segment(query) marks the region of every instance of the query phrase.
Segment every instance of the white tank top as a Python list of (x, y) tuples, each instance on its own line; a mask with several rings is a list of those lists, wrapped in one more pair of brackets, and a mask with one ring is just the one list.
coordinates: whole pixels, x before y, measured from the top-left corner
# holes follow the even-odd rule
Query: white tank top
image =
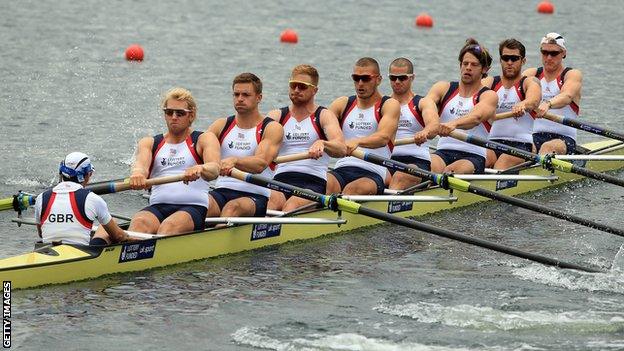
[[(319, 106), (315, 112), (300, 122), (291, 116), (288, 107), (282, 109), (282, 116), (279, 121), (283, 125), (284, 131), (284, 135), (281, 148), (278, 156), (288, 155), (303, 152), (307, 152), (314, 142), (320, 139), (327, 140), (320, 124), (320, 114), (325, 108)], [(296, 172), (311, 175), (326, 180), (329, 161), (329, 157), (325, 152), (322, 157), (318, 159), (308, 159), (284, 163), (278, 165), (275, 174), (287, 172)]]
[[(93, 223), (96, 218), (101, 224), (108, 224), (112, 218), (105, 202), (101, 197), (84, 189), (81, 185), (73, 182), (61, 182), (50, 191), (37, 195), (35, 206), (35, 218), (40, 222), (43, 242), (47, 243), (60, 240), (64, 243), (88, 245)], [(44, 195), (47, 200), (44, 206)]]
[[(272, 121), (270, 118), (266, 118), (255, 127), (248, 129), (239, 128), (236, 124), (234, 116), (228, 117), (228, 119), (219, 139), (221, 144), (221, 158), (236, 157), (241, 158), (255, 155), (257, 147), (261, 140), (266, 125)], [(230, 177), (219, 176), (216, 183), (216, 188), (224, 188), (262, 195), (262, 196), (270, 197), (270, 189), (255, 185)], [(273, 178), (273, 171), (267, 166), (260, 175), (269, 179)]]
[[(425, 125), (423, 118), (421, 116), (421, 112), (418, 106), (421, 96), (417, 95), (408, 103), (401, 106), (401, 112), (396, 135), (396, 139), (409, 138), (413, 137), (417, 133), (423, 130)], [(392, 152), (392, 156), (404, 156), (402, 155), (413, 156), (425, 160), (430, 161), (429, 140), (420, 145), (414, 144), (401, 145), (395, 146)]]
[[(526, 111), (521, 117), (517, 118), (512, 117), (500, 120), (494, 121), (489, 134), (489, 139), (499, 139), (525, 143), (532, 143), (532, 133), (534, 118)], [(496, 114), (511, 111), (512, 107), (525, 99), (525, 95), (522, 89), (522, 85), (527, 77), (524, 77), (515, 85), (508, 89), (503, 86), (500, 77), (495, 77), (492, 89), (498, 94), (498, 104)]]
[[(480, 90), (474, 96), (465, 98), (460, 96), (457, 82), (451, 82), (450, 88), (442, 102), (442, 108), (439, 109), (440, 113), (440, 123), (447, 123), (464, 116), (471, 112), (474, 107), (478, 102), (478, 98), (483, 91), (489, 90), (489, 88), (484, 88)], [(453, 150), (472, 153), (486, 158), (486, 149), (472, 144), (461, 141), (451, 137), (441, 137), (438, 142), (437, 148), (441, 150)], [(474, 135), (484, 139), (488, 138), (488, 131), (490, 126), (488, 122), (484, 122), (468, 130), (460, 130), (469, 135)]]
[[(377, 131), (379, 121), (381, 118), (381, 110), (382, 104), (388, 97), (383, 98), (372, 107), (362, 110), (357, 105), (357, 99), (350, 97), (341, 121), (341, 126), (345, 140), (364, 137), (368, 136)], [(376, 173), (383, 179), (385, 179), (387, 171), (385, 167), (376, 165), (362, 160), (355, 157), (349, 156), (338, 160), (335, 165), (336, 168), (351, 166), (358, 167)], [(385, 146), (373, 149), (369, 148), (361, 147), (364, 151), (372, 153), (385, 158), (390, 158), (391, 154), (391, 146)]]
[[(547, 82), (544, 76), (543, 69), (544, 68), (540, 67), (536, 76), (540, 79), (542, 91), (542, 102), (548, 101), (560, 93), (560, 90), (563, 85), (565, 75), (571, 68), (566, 67), (557, 79)], [(539, 118), (535, 120), (533, 131), (535, 133), (545, 132), (558, 134), (566, 136), (576, 140), (577, 130), (574, 128), (567, 126), (542, 118)], [(554, 114), (575, 119), (579, 117), (579, 107), (574, 101), (572, 103), (561, 108), (555, 109), (551, 109), (547, 112)]]
[[(184, 141), (177, 144), (171, 144), (156, 136), (154, 142), (156, 146), (150, 171), (150, 178), (182, 174), (187, 168), (204, 163), (197, 154), (195, 150), (195, 144), (191, 135)], [(149, 204), (167, 204), (196, 205), (208, 208), (208, 197), (209, 185), (203, 178), (187, 183), (177, 182), (153, 186), (151, 192)]]

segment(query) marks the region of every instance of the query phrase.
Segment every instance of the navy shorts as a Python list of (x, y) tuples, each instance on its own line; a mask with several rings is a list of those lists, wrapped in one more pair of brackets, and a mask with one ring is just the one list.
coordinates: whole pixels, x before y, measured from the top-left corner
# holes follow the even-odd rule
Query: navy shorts
[(474, 173), (479, 174), (484, 173), (485, 167), (485, 157), (478, 155), (473, 153), (455, 150), (443, 149), (441, 150), (439, 149), (433, 153), (439, 156), (444, 162), (447, 166), (451, 164), (456, 161), (464, 159), (470, 161), (473, 165), (475, 169)]
[[(412, 164), (417, 166), (418, 168), (429, 171), (431, 170), (431, 163), (430, 161), (415, 157), (416, 156), (404, 155), (393, 155), (390, 159), (406, 164)], [(396, 171), (392, 169), (388, 169), (393, 176), (395, 172)]]
[(267, 209), (268, 198), (262, 195), (241, 191), (224, 188), (218, 188), (209, 192), (209, 193), (217, 203), (222, 211), (222, 208), (230, 201), (243, 197), (248, 197), (254, 202), (255, 206), (255, 210), (254, 217), (265, 217)]
[(194, 230), (203, 230), (205, 227), (205, 220), (207, 212), (207, 207), (196, 205), (165, 204), (154, 204), (144, 208), (143, 211), (147, 211), (155, 215), (161, 223), (168, 217), (174, 213), (180, 211), (186, 212), (190, 214), (194, 223)]
[[(310, 190), (320, 194), (326, 194), (326, 189), (327, 181), (323, 179), (316, 176), (298, 172), (284, 172), (275, 175), (273, 179), (277, 181), (285, 183), (294, 186)], [(285, 194), (287, 199), (291, 196)]]
[(570, 137), (559, 134), (553, 133), (543, 132), (533, 133), (533, 141), (535, 145), (538, 152), (543, 144), (551, 140), (558, 139), (563, 140), (566, 146), (566, 150), (567, 154), (574, 154), (576, 149), (576, 141)]
[[(501, 139), (492, 139), (490, 141), (502, 144), (529, 152), (533, 153), (533, 144), (531, 143), (520, 142)], [(504, 153), (498, 150), (493, 150), (495, 153), (497, 158), (500, 157), (500, 155)]]
[(342, 189), (344, 189), (346, 185), (358, 179), (363, 178), (367, 178), (372, 180), (375, 182), (377, 189), (377, 194), (379, 195), (384, 193), (385, 186), (384, 181), (378, 174), (358, 167), (352, 166), (345, 166), (329, 171), (329, 173), (333, 174), (339, 183)]

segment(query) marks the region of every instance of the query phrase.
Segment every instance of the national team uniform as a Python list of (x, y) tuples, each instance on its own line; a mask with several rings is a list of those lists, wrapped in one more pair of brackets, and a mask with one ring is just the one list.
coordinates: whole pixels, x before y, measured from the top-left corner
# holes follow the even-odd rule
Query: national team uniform
[[(385, 96), (373, 106), (366, 109), (360, 109), (357, 105), (357, 101), (356, 96), (350, 96), (340, 119), (342, 129), (345, 140), (347, 140), (369, 136), (377, 131), (379, 123), (382, 117), (381, 113), (382, 105), (391, 97)], [(348, 156), (338, 160), (332, 173), (343, 188), (349, 183), (357, 179), (364, 177), (371, 179), (376, 183), (377, 189), (377, 194), (383, 194), (385, 186), (384, 178), (385, 179), (387, 172), (385, 167), (373, 164), (352, 156)], [(369, 152), (385, 158), (390, 158), (391, 154), (392, 144), (373, 149), (361, 147), (364, 151)]]
[[(446, 165), (448, 165), (458, 160), (463, 159), (470, 161), (474, 165), (475, 173), (483, 173), (485, 168), (486, 152), (485, 148), (461, 141), (451, 137), (441, 137), (438, 142), (435, 154), (442, 158)], [(438, 107), (440, 114), (440, 123), (447, 123), (462, 117), (470, 113), (479, 100), (482, 93), (491, 89), (484, 87), (473, 96), (464, 98), (459, 95), (459, 82), (451, 82), (448, 90)], [(464, 132), (469, 135), (474, 135), (484, 139), (488, 138), (490, 127), (490, 123), (486, 121)]]
[[(565, 142), (568, 154), (574, 153), (576, 148), (576, 136), (578, 131), (574, 128), (557, 123), (544, 118), (540, 118), (535, 121), (533, 131), (533, 140), (538, 151), (542, 144), (553, 139), (561, 139)], [(564, 79), (567, 72), (573, 69), (567, 66), (556, 79), (549, 82), (545, 79), (543, 67), (537, 68), (536, 76), (540, 81), (542, 92), (542, 102), (548, 101), (559, 94), (564, 83)], [(549, 113), (575, 119), (579, 118), (579, 107), (573, 100), (569, 105), (556, 109), (550, 109)]]
[(52, 189), (38, 195), (35, 204), (35, 217), (38, 221), (41, 229), (43, 243), (49, 243), (58, 241), (71, 244), (89, 245), (93, 222), (97, 219), (99, 223), (105, 225), (109, 223), (112, 218), (105, 202), (101, 197), (83, 188), (80, 184), (64, 180)]
[[(202, 230), (205, 226), (205, 221), (208, 205), (208, 196), (209, 184), (201, 177), (200, 179), (187, 183), (177, 182), (152, 186), (149, 202), (150, 206), (142, 209), (155, 215), (160, 222), (177, 211), (183, 211), (189, 213), (194, 221), (194, 230)], [(204, 164), (196, 149), (197, 141), (202, 132), (194, 131), (183, 142), (176, 144), (166, 143), (163, 134), (155, 135), (152, 149), (152, 160), (149, 172), (149, 178), (183, 174), (188, 167)]]
[[(319, 106), (314, 113), (300, 122), (293, 118), (288, 107), (284, 107), (280, 109), (281, 113), (279, 123), (284, 127), (284, 135), (281, 148), (280, 149), (279, 156), (294, 154), (308, 151), (311, 146), (318, 140), (327, 140), (321, 125), (320, 116), (325, 107)], [(307, 159), (289, 162), (278, 165), (275, 173), (274, 179), (281, 182), (295, 186), (309, 189), (315, 192), (323, 194), (326, 192), (327, 174), (329, 158), (324, 152), (322, 157), (318, 159)]]
[[(492, 124), (489, 134), (489, 140), (527, 151), (532, 152), (533, 139), (532, 135), (534, 120), (534, 113), (525, 112), (522, 116), (515, 118), (512, 117), (495, 121)], [(491, 88), (498, 94), (498, 104), (496, 112), (497, 114), (511, 111), (512, 107), (526, 98), (523, 86), (524, 82), (527, 77), (523, 77), (513, 87), (506, 88), (502, 85), (501, 76), (495, 76), (492, 83)], [(500, 158), (501, 151), (495, 150), (496, 156)]]
[[(415, 95), (410, 102), (401, 106), (401, 112), (396, 135), (396, 139), (407, 138), (412, 138), (416, 133), (420, 132), (424, 129), (425, 125), (421, 112), (418, 106), (422, 96)], [(393, 147), (391, 159), (407, 164), (415, 164), (419, 169), (431, 170), (431, 159), (429, 149), (429, 140), (420, 145), (415, 144), (399, 145)]]
[[(221, 145), (221, 158), (235, 157), (239, 158), (251, 156), (255, 155), (256, 149), (261, 141), (266, 127), (270, 123), (275, 121), (267, 117), (259, 123), (256, 127), (247, 129), (239, 128), (236, 124), (235, 116), (231, 116), (227, 118), (224, 128), (218, 138)], [(256, 210), (254, 216), (261, 217), (265, 217), (270, 190), (264, 187), (255, 185), (230, 177), (225, 177), (219, 176), (216, 183), (216, 188), (209, 193), (217, 203), (221, 209), (230, 201), (242, 197), (249, 197), (255, 204)], [(273, 172), (270, 167), (266, 167), (259, 175), (268, 178), (273, 178)]]

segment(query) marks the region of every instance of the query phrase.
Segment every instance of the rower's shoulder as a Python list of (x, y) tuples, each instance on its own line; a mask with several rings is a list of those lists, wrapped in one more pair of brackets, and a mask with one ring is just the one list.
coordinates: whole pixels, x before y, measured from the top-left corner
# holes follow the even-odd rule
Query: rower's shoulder
[(335, 115), (339, 116), (346, 107), (349, 97), (347, 96), (340, 96), (332, 101), (330, 105), (328, 107)]
[(523, 72), (522, 73), (523, 76), (531, 77), (535, 77), (537, 74), (537, 69), (536, 67), (532, 67), (527, 69)]
[(567, 80), (571, 78), (582, 79), (582, 75), (583, 77), (581, 70), (573, 68), (566, 72), (565, 79)]
[(439, 81), (435, 83), (434, 83), (430, 89), (426, 96), (430, 97), (433, 100), (437, 103), (446, 93), (449, 90), (450, 86), (450, 82), (448, 81)]
[(280, 109), (273, 109), (266, 114), (266, 117), (273, 119), (275, 121), (279, 122), (281, 116), (281, 112), (282, 113)]
[(210, 125), (206, 131), (208, 132), (212, 132), (214, 134), (218, 136), (224, 128), (228, 118), (227, 117), (223, 117), (217, 119)]
[(494, 77), (492, 76), (487, 76), (481, 80), (482, 85), (487, 87), (491, 87), (493, 82), (494, 82)]

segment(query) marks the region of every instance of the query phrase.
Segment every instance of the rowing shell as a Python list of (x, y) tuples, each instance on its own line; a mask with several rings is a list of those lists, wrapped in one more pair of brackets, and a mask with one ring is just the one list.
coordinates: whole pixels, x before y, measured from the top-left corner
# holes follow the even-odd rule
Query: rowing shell
[[(168, 237), (153, 238), (138, 242), (112, 245), (104, 247), (93, 247), (74, 245), (45, 246), (32, 252), (0, 260), (0, 281), (12, 281), (12, 288), (26, 288), (93, 278), (115, 273), (138, 271), (255, 249), (296, 240), (304, 240), (381, 223), (380, 220), (348, 213), (340, 213), (340, 224), (280, 224), (270, 223), (237, 225)], [(367, 207), (404, 217), (419, 216), (435, 212), (467, 206), (488, 199), (469, 193), (460, 193), (454, 202), (432, 202), (425, 204), (400, 201), (379, 201), (363, 203)], [(509, 195), (517, 195), (581, 179), (579, 175), (568, 173), (556, 172), (557, 181), (538, 182), (534, 181), (520, 182), (512, 180), (474, 180), (472, 184)], [(598, 154), (611, 155), (624, 155), (624, 145), (620, 142), (609, 140), (582, 145), (589, 150), (601, 150)], [(624, 168), (624, 161), (592, 160), (578, 164), (596, 171), (606, 171)], [(321, 210), (294, 216), (298, 218), (322, 218), (336, 222), (337, 214), (330, 210)], [(549, 176), (549, 172), (540, 167), (531, 167), (520, 171), (522, 175)], [(440, 188), (421, 191), (419, 195), (442, 197), (449, 195), (448, 191)]]

